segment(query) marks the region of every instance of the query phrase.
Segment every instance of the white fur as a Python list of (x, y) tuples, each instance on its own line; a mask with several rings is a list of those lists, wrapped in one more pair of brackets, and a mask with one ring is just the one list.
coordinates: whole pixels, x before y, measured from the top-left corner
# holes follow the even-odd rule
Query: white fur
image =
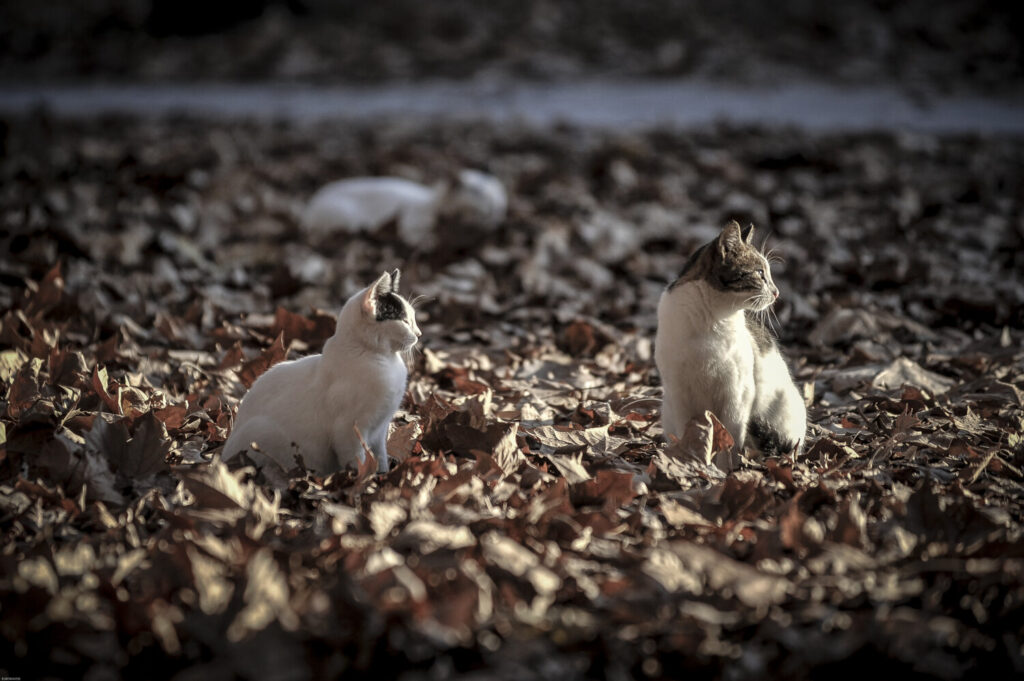
[(274, 462), (286, 471), (294, 466), (294, 454), (300, 454), (308, 467), (325, 475), (365, 460), (365, 453), (353, 426), (358, 428), (377, 460), (379, 470), (383, 472), (389, 467), (386, 446), (389, 424), (403, 397), (407, 379), (407, 369), (400, 353), (411, 349), (420, 334), (411, 306), (405, 301), (407, 320), (376, 321), (375, 295), (379, 287), (390, 288), (391, 277), (385, 274), (372, 286), (362, 290), (347, 301), (340, 314), (335, 334), (325, 343), (323, 353), (277, 364), (259, 378), (242, 400), (231, 434), (223, 450), (226, 459), (246, 449), (257, 463)]
[(665, 434), (681, 438), (689, 420), (709, 409), (720, 419), (738, 445), (742, 448), (755, 396), (754, 369), (754, 342), (745, 324), (743, 309), (737, 307), (734, 295), (716, 291), (704, 281), (690, 281), (665, 291), (659, 302), (655, 357), (664, 388), (662, 415)]
[(413, 181), (395, 177), (366, 177), (345, 179), (327, 184), (312, 196), (303, 214), (302, 225), (307, 232), (324, 233), (339, 231), (354, 233), (375, 231), (392, 220), (396, 220), (399, 239), (409, 245), (432, 247), (435, 241), (434, 228), (439, 215), (456, 216), (464, 223), (491, 231), (505, 220), (508, 200), (504, 187), (498, 179), (480, 171), (465, 169), (458, 174), (458, 183), (451, 189), (444, 183), (429, 187)]
[(806, 409), (803, 398), (793, 381), (790, 371), (777, 348), (772, 348), (769, 352), (758, 356), (755, 363), (755, 374), (754, 378), (757, 389), (752, 413), (773, 426), (786, 441), (797, 442), (796, 454), (801, 452), (806, 435)]
[(407, 244), (419, 244), (429, 239), (444, 192), (442, 188), (431, 188), (409, 180), (393, 177), (373, 177), (340, 180), (324, 186), (312, 196), (303, 216), (302, 223), (306, 231), (323, 233), (335, 231), (354, 233), (373, 231), (396, 219), (399, 237)]

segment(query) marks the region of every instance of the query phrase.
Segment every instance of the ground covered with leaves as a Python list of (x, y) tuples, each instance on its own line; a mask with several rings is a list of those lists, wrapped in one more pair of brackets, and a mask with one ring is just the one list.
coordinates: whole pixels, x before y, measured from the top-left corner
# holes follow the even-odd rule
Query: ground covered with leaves
[[(1024, 473), (1024, 140), (903, 135), (811, 135), (791, 130), (716, 129), (635, 133), (433, 125), (292, 127), (179, 120), (72, 123), (38, 118), (6, 121), (0, 174), (0, 395), (0, 542), (0, 668), (20, 678), (387, 678), (824, 678), (839, 671), (951, 679), (1024, 673)], [(713, 423), (696, 424), (681, 443), (665, 447), (658, 424), (659, 385), (651, 354), (657, 296), (692, 251), (731, 218), (757, 223), (783, 261), (776, 266), (778, 332), (810, 406), (808, 446), (799, 458), (730, 457)], [(344, 298), (396, 265), (408, 292), (421, 295), (422, 344), (390, 439), (391, 473), (345, 472), (323, 479), (297, 466), (285, 480), (268, 480), (243, 459), (222, 463), (218, 454), (243, 391), (273, 362), (318, 351)], [(468, 165), (500, 176), (511, 196), (509, 219), (497, 235), (447, 223), (436, 253), (405, 248), (389, 234), (309, 241), (297, 227), (303, 202), (321, 183), (349, 175), (392, 174), (431, 182)]]

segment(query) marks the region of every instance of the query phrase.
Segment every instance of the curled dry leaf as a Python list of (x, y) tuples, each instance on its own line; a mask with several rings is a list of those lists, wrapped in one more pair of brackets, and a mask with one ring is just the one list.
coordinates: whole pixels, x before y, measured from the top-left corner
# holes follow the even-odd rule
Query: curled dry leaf
[(275, 364), (285, 359), (287, 353), (284, 341), (284, 332), (280, 331), (270, 346), (256, 357), (243, 363), (238, 373), (239, 380), (248, 388), (268, 369)]
[(728, 431), (711, 411), (705, 411), (703, 415), (692, 419), (687, 423), (683, 438), (677, 439), (673, 438), (666, 450), (670, 455), (685, 460), (690, 460), (706, 465), (717, 465), (725, 470), (733, 470), (732, 459), (727, 456), (723, 458), (719, 455), (728, 453), (735, 443)]

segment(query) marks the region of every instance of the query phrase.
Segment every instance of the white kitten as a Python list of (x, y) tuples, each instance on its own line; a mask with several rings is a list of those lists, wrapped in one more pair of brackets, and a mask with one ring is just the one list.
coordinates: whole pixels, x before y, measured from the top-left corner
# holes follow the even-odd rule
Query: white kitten
[(385, 273), (371, 286), (351, 297), (342, 308), (334, 335), (325, 342), (323, 353), (275, 365), (256, 381), (241, 402), (234, 425), (223, 451), (225, 459), (247, 450), (258, 463), (274, 462), (287, 471), (294, 465), (294, 454), (300, 454), (308, 468), (327, 474), (364, 461), (365, 453), (356, 431), (356, 426), (375, 456), (381, 473), (389, 469), (386, 445), (389, 425), (403, 397), (407, 379), (407, 368), (400, 353), (411, 350), (420, 334), (411, 305), (397, 293), (400, 274), (397, 269), (393, 275)]
[(780, 453), (801, 450), (806, 430), (806, 413), (803, 401), (773, 340), (756, 313), (766, 310), (778, 296), (766, 258), (751, 245), (753, 227), (744, 235), (735, 220), (725, 227), (717, 238), (694, 252), (680, 275), (663, 294), (659, 302), (655, 357), (664, 387), (662, 415), (665, 434), (681, 437), (689, 420), (710, 409), (722, 422), (741, 450), (747, 443), (765, 452)]

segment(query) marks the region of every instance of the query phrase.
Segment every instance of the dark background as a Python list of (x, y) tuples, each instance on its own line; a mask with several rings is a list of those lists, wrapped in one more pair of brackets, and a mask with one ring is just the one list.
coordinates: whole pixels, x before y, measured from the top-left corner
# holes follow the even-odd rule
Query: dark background
[(768, 3), (727, 0), (719, 2), (495, 0), (491, 2), (391, 0), (372, 2), (312, 0), (207, 2), (200, 0), (58, 0), (54, 2), (5, 2), (0, 10), (0, 70), (8, 82), (31, 80), (298, 80), (316, 82), (375, 82), (386, 79), (522, 77), (552, 79), (592, 76), (691, 76), (759, 84), (787, 78), (814, 77), (849, 83), (896, 82), (912, 90), (925, 92), (968, 91), (999, 95), (1022, 90), (1024, 14), (1021, 3), (1008, 0), (931, 2), (927, 0), (824, 3), (807, 0)]

